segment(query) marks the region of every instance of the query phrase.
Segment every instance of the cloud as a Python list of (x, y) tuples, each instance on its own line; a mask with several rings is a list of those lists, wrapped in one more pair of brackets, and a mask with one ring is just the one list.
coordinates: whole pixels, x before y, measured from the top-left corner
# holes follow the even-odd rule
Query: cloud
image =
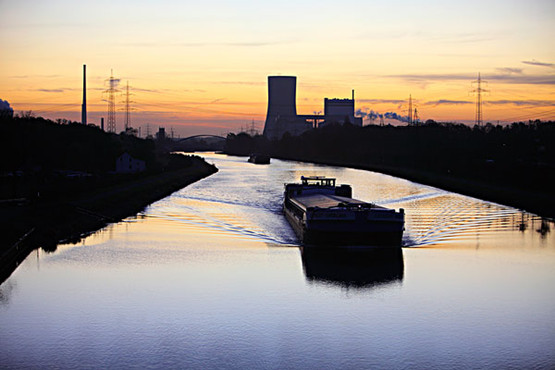
[(546, 107), (555, 107), (555, 101), (545, 100), (498, 100), (494, 101), (485, 101), (484, 104), (489, 105), (510, 105), (523, 106)]
[(498, 39), (500, 36), (493, 34), (489, 35), (485, 35), (482, 33), (457, 33), (452, 35), (444, 34), (439, 34), (430, 35), (430, 39), (451, 44), (454, 43), (472, 43), (492, 41)]
[[(505, 105), (528, 106), (540, 107), (549, 106), (555, 106), (555, 101), (545, 100), (495, 100), (493, 101), (484, 101), (484, 104), (489, 105)], [(428, 106), (449, 105), (471, 105), (476, 103), (473, 101), (455, 100), (439, 99), (441, 100), (429, 101), (425, 102), (421, 105)]]
[(495, 75), (486, 77), (490, 80), (493, 80), (511, 84), (521, 84), (544, 85), (555, 85), (555, 75)]
[(257, 81), (259, 82), (245, 81), (213, 81), (209, 83), (211, 83), (215, 84), (234, 85), (240, 85), (259, 86), (266, 86), (267, 84), (264, 80), (264, 82)]
[(522, 69), (520, 68), (513, 68), (506, 67), (502, 68), (496, 68), (496, 70), (502, 73), (507, 74), (520, 74), (522, 73)]
[(476, 78), (476, 75), (466, 74), (402, 74), (400, 75), (389, 75), (384, 77), (391, 78), (397, 78), (413, 82), (420, 82), (441, 81), (464, 80), (472, 80)]
[(537, 61), (533, 59), (532, 61), (522, 61), (522, 63), (535, 66), (539, 66), (546, 67), (555, 68), (555, 64), (553, 63), (549, 63)]
[[(506, 73), (487, 75), (482, 75), (482, 80), (493, 80), (510, 84), (521, 84), (544, 85), (551, 85), (555, 84), (555, 75), (550, 74), (542, 75), (529, 75), (519, 74), (515, 75), (513, 71), (510, 73)], [(434, 82), (459, 81), (467, 81), (471, 82), (477, 79), (477, 75), (471, 74), (405, 74), (401, 75), (389, 75), (384, 77), (403, 79), (410, 82), (425, 83), (433, 81)]]
[(444, 105), (459, 105), (474, 104), (474, 102), (469, 101), (453, 100), (439, 99), (441, 100), (429, 101), (424, 103), (423, 105), (429, 105), (433, 106)]
[(8, 77), (11, 78), (22, 79), (33, 78), (56, 78), (61, 77), (61, 75), (53, 74), (51, 75), (13, 75)]
[(434, 30), (425, 31), (412, 29), (407, 30), (399, 29), (394, 26), (383, 28), (374, 28), (370, 31), (359, 34), (355, 36), (357, 39), (370, 40), (396, 40), (400, 39), (413, 40), (430, 40), (435, 42), (449, 44), (458, 43), (463, 44), (485, 42), (497, 40), (505, 35), (500, 32), (489, 32), (485, 34), (482, 32), (450, 32), (447, 30), (442, 30), (442, 32), (438, 32)]
[(393, 104), (401, 104), (406, 102), (406, 100), (390, 99), (357, 99), (356, 101), (359, 103), (374, 103)]
[(246, 41), (242, 42), (189, 42), (177, 43), (170, 46), (198, 47), (214, 46), (225, 47), (255, 47), (272, 46), (285, 43), (284, 42), (272, 41)]
[(258, 47), (273, 46), (283, 44), (291, 43), (291, 41), (227, 41), (229, 42), (223, 41), (225, 42), (179, 42), (175, 43), (145, 42), (138, 42), (118, 43), (117, 46), (132, 47), (208, 47), (212, 46), (221, 47)]
[(229, 43), (223, 43), (217, 44), (215, 45), (222, 46), (231, 46), (250, 47), (271, 46), (272, 46), (280, 44), (283, 44), (283, 42), (231, 42)]
[(36, 89), (35, 91), (41, 92), (52, 93), (61, 93), (65, 92), (65, 89)]
[[(484, 101), (484, 104), (489, 105), (512, 105), (519, 106), (542, 107), (555, 107), (555, 100), (493, 100), (491, 101)], [(438, 100), (426, 101), (419, 104), (422, 106), (428, 106), (432, 107), (443, 106), (452, 106), (471, 105), (475, 104), (476, 101), (440, 99)], [(372, 110), (368, 110), (363, 108), (364, 109), (357, 109), (356, 114), (358, 116), (372, 120), (382, 117), (396, 119), (394, 114), (391, 112), (385, 114), (381, 114)], [(392, 102), (397, 102), (406, 103), (406, 100), (389, 100)], [(378, 101), (381, 99), (368, 99), (371, 101)]]
[(142, 88), (132, 87), (131, 90), (134, 91), (145, 92), (156, 93), (160, 93), (160, 90), (156, 89), (146, 89)]

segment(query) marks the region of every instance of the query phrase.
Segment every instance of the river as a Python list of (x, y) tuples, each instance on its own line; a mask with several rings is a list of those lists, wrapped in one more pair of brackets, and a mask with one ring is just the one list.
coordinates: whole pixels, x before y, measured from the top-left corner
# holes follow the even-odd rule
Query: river
[[(133, 367), (271, 369), (304, 368), (326, 369), (385, 368), (389, 369), (420, 368), (555, 368), (555, 223), (512, 208), (373, 172), (273, 159), (270, 166), (248, 164), (245, 158), (206, 153), (201, 155), (219, 168), (219, 172), (151, 205), (138, 215), (111, 225), (76, 244), (59, 245), (55, 252), (34, 251), (0, 287), (0, 367), (14, 368), (129, 368)], [(281, 211), (283, 183), (298, 181), (301, 175), (326, 175), (352, 185), (355, 198), (406, 210), (406, 226), (402, 254), (382, 260), (302, 253), (296, 238)]]

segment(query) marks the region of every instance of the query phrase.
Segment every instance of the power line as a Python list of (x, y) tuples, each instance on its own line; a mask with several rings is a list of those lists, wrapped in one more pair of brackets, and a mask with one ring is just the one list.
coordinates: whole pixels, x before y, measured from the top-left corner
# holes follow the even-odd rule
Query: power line
[(531, 119), (537, 119), (550, 117), (555, 117), (555, 110), (544, 111), (546, 112), (536, 113), (528, 113), (524, 115), (514, 116), (503, 119), (501, 120), (506, 121), (518, 121), (526, 119), (530, 120)]

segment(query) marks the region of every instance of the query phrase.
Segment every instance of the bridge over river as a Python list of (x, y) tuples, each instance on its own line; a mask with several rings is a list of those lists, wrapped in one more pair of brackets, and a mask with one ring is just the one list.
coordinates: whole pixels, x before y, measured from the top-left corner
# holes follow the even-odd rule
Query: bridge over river
[(226, 138), (222, 136), (209, 134), (197, 134), (185, 138), (177, 139), (174, 144), (174, 150), (195, 151), (214, 151), (223, 150), (225, 143)]

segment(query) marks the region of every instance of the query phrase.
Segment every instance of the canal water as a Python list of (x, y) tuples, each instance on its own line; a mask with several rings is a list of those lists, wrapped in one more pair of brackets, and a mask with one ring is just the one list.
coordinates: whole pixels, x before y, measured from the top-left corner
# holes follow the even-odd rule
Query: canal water
[[(33, 252), (0, 288), (0, 368), (129, 368), (133, 367), (271, 369), (306, 368), (323, 369), (404, 368), (555, 368), (555, 224), (537, 216), (507, 207), (373, 172), (273, 159), (270, 166), (249, 164), (244, 157), (201, 154), (221, 171), (149, 206), (141, 214), (109, 226), (76, 244), (59, 245), (55, 253)], [(304, 252), (281, 212), (283, 183), (298, 181), (301, 175), (326, 175), (352, 185), (355, 198), (406, 210), (406, 228), (401, 254), (385, 257), (362, 254), (355, 257)]]

